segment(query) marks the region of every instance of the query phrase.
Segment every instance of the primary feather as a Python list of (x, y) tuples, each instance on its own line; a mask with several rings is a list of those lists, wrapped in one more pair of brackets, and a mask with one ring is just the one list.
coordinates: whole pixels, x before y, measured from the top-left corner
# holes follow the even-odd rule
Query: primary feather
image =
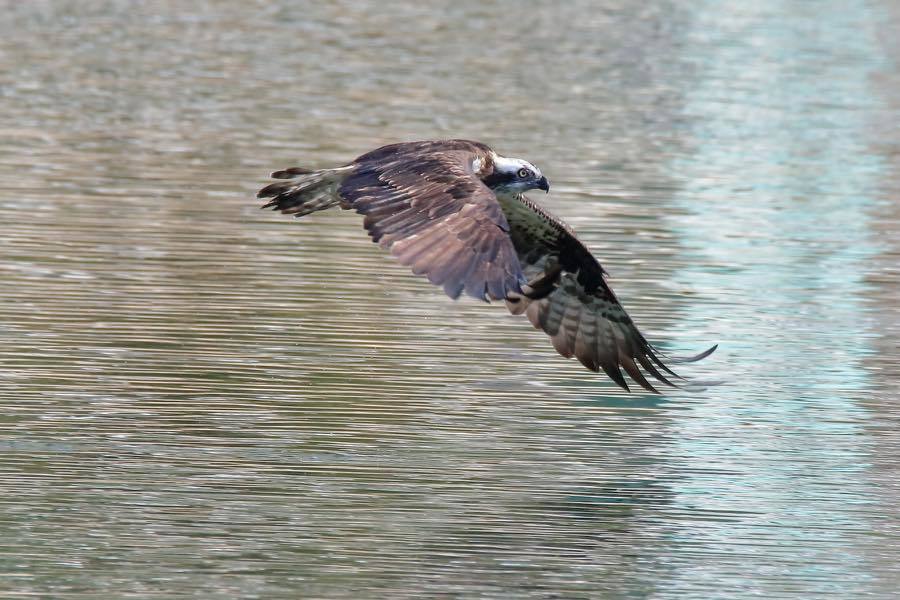
[[(337, 205), (364, 215), (363, 224), (374, 242), (391, 252), (401, 262), (455, 298), (464, 293), (483, 300), (505, 300), (512, 314), (525, 314), (534, 326), (548, 333), (555, 349), (564, 357), (575, 357), (593, 372), (602, 370), (620, 386), (629, 390), (623, 371), (648, 391), (659, 392), (643, 373), (668, 386), (677, 376), (642, 335), (607, 284), (603, 267), (563, 222), (523, 195), (529, 189), (549, 190), (549, 183), (536, 167), (526, 161), (499, 156), (486, 145), (466, 139), (393, 144), (368, 152), (343, 167), (313, 171), (294, 167), (271, 174), (280, 180), (261, 189), (257, 197), (270, 199), (263, 205), (297, 217)], [(687, 360), (699, 360), (713, 351), (715, 347)]]

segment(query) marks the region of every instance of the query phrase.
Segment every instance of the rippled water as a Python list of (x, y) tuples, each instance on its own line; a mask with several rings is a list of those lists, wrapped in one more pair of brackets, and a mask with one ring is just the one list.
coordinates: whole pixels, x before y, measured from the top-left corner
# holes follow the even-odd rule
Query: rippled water
[[(892, 3), (571, 2), (555, 7), (509, 2), (408, 3), (130, 2), (31, 1), (5, 3), (0, 35), (0, 589), (7, 595), (46, 597), (509, 597), (891, 597), (898, 582), (900, 314), (900, 127), (899, 13)], [(718, 341), (720, 351), (687, 372), (728, 383), (702, 391), (631, 395), (556, 354), (544, 336), (500, 307), (451, 301), (370, 245), (355, 214), (323, 213), (298, 221), (258, 210), (253, 194), (273, 168), (333, 166), (385, 142), (436, 137), (472, 137), (539, 164), (555, 185), (545, 204), (573, 224), (613, 275), (612, 284), (649, 337), (673, 352), (696, 351)]]

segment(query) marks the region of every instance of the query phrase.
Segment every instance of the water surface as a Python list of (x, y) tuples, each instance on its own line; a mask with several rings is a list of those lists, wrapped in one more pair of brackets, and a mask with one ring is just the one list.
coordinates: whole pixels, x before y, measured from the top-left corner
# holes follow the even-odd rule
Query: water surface
[[(892, 596), (898, 577), (898, 408), (900, 269), (897, 29), (900, 15), (889, 3), (688, 3), (572, 2), (558, 8), (507, 2), (437, 4), (204, 2), (195, 3), (35, 2), (6, 4), (0, 28), (0, 586), (9, 595), (49, 597), (358, 597), (654, 598)], [(651, 340), (678, 354), (721, 343), (719, 352), (686, 373), (728, 382), (704, 391), (632, 394), (556, 355), (544, 336), (498, 306), (450, 300), (370, 244), (356, 215), (334, 211), (296, 221), (258, 210), (252, 195), (275, 167), (336, 165), (385, 142), (436, 137), (472, 137), (538, 164), (553, 182), (553, 194), (539, 200), (571, 223), (612, 274), (612, 285)]]

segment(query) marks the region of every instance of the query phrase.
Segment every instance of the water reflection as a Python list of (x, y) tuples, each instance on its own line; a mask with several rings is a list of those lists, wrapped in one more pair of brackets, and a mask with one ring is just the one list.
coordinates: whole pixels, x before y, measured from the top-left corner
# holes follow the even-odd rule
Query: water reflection
[[(869, 416), (857, 400), (872, 391), (873, 383), (862, 366), (871, 352), (863, 272), (880, 249), (870, 233), (869, 215), (883, 162), (865, 150), (866, 109), (878, 107), (868, 88), (875, 42), (865, 34), (867, 16), (862, 6), (851, 20), (843, 10), (817, 12), (815, 30), (824, 37), (804, 35), (810, 24), (801, 15), (775, 23), (770, 17), (778, 9), (761, 5), (734, 15), (705, 14), (701, 46), (716, 45), (724, 31), (742, 41), (717, 52), (718, 59), (685, 106), (695, 114), (723, 113), (723, 118), (705, 122), (694, 131), (696, 162), (683, 161), (686, 179), (681, 201), (685, 214), (674, 218), (688, 252), (684, 277), (709, 295), (723, 299), (722, 308), (745, 324), (727, 331), (708, 317), (709, 307), (691, 309), (683, 329), (700, 327), (725, 336), (738, 368), (730, 406), (699, 405), (700, 419), (682, 422), (678, 445), (693, 459), (704, 455), (709, 466), (732, 472), (688, 475), (675, 504), (701, 511), (739, 505), (748, 512), (744, 518), (696, 533), (689, 525), (679, 538), (693, 547), (698, 538), (729, 562), (688, 559), (678, 585), (693, 586), (699, 573), (730, 585), (741, 585), (747, 573), (732, 566), (735, 561), (764, 568), (746, 555), (761, 544), (784, 556), (785, 565), (768, 565), (770, 576), (755, 583), (758, 590), (802, 589), (817, 595), (843, 590), (866, 590), (873, 579), (873, 565), (857, 553), (875, 527), (868, 509), (872, 487), (866, 475), (873, 444), (862, 429)], [(751, 156), (728, 151), (737, 146), (754, 150)], [(724, 88), (714, 82), (730, 77), (735, 85)], [(728, 298), (754, 298), (755, 302), (731, 303)]]
[[(887, 124), (899, 93), (882, 24), (893, 14), (870, 3), (845, 10), (759, 3), (752, 6), (573, 2), (554, 7), (462, 2), (438, 11), (428, 5), (200, 3), (190, 8), (111, 1), (95, 6), (40, 1), (11, 5), (0, 28), (0, 271), (0, 399), (4, 585), (19, 594), (60, 596), (415, 597), (422, 595), (503, 597), (879, 595), (892, 588), (897, 516), (890, 456), (897, 352), (886, 333), (896, 328), (891, 229), (893, 137)], [(336, 164), (388, 140), (450, 136), (478, 138), (541, 165), (555, 184), (547, 205), (572, 223), (613, 274), (613, 285), (646, 333), (676, 354), (721, 341), (721, 352), (685, 372), (728, 383), (692, 393), (632, 396), (556, 355), (543, 336), (502, 308), (448, 300), (370, 245), (355, 215), (329, 212), (296, 222), (257, 210), (251, 198), (270, 167)]]

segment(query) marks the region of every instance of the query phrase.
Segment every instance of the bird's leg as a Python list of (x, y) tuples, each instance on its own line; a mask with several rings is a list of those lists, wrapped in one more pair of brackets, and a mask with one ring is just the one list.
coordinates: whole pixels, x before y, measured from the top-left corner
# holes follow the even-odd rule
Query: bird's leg
[(562, 271), (562, 267), (557, 263), (550, 268), (545, 270), (543, 274), (528, 282), (523, 288), (523, 292), (522, 296), (531, 300), (538, 300), (546, 297), (556, 289), (556, 284)]

